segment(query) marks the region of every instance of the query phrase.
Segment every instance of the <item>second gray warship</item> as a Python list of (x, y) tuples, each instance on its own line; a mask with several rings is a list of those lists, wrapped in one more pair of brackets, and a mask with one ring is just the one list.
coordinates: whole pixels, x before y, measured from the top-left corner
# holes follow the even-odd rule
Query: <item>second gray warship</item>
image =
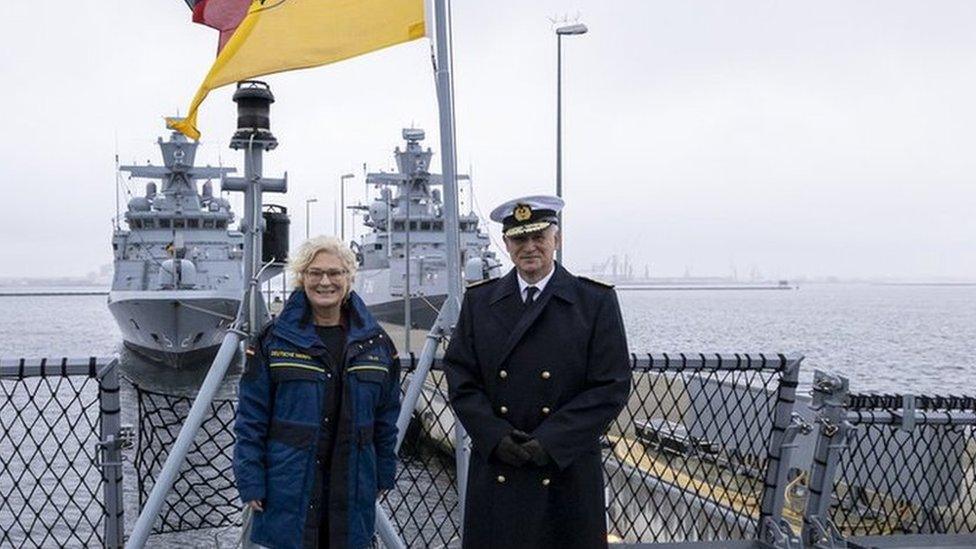
[[(394, 149), (398, 172), (368, 173), (365, 184), (380, 188), (380, 195), (368, 206), (353, 206), (364, 211), (364, 224), (372, 230), (351, 244), (361, 263), (354, 287), (378, 320), (403, 325), (406, 321), (406, 295), (409, 270), (410, 319), (411, 327), (428, 329), (432, 326), (447, 295), (446, 260), (446, 243), (441, 190), (434, 188), (442, 184), (440, 175), (428, 172), (433, 152), (419, 145), (426, 135), (422, 129), (404, 129), (401, 134), (406, 142), (405, 150)], [(479, 229), (479, 219), (473, 212), (459, 216), (461, 259), (465, 279), (471, 281), (500, 276), (501, 265), (494, 253), (489, 250), (489, 235)], [(406, 251), (409, 236), (409, 264)]]
[[(168, 140), (158, 139), (164, 166), (122, 166), (118, 169), (138, 178), (161, 180), (160, 189), (154, 180), (147, 183), (144, 196), (131, 198), (124, 216), (128, 231), (117, 225), (113, 236), (114, 276), (108, 299), (108, 306), (120, 329), (126, 347), (153, 361), (174, 367), (194, 365), (212, 358), (239, 306), (244, 285), (242, 268), (243, 235), (231, 227), (234, 217), (227, 200), (214, 194), (212, 181), (235, 169), (193, 166), (198, 143), (189, 141), (181, 134), (174, 132)], [(199, 193), (196, 185), (198, 180), (205, 180)]]

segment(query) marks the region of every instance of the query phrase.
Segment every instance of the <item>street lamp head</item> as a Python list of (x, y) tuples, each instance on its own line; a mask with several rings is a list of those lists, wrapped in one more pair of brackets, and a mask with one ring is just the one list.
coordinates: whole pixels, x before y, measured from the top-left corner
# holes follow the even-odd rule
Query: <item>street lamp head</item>
[(318, 199), (316, 198), (308, 198), (307, 200), (306, 198), (306, 203), (313, 203), (318, 202)]
[(576, 24), (568, 25), (556, 28), (557, 35), (579, 35), (587, 33), (588, 29), (586, 25), (581, 23)]
[(356, 175), (352, 173), (348, 173), (341, 176), (341, 179), (345, 179), (354, 178), (355, 176)]

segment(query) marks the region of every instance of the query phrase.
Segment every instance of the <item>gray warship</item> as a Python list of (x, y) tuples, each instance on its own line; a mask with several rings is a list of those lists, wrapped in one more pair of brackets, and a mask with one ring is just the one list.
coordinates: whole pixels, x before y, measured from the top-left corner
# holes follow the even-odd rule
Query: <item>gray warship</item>
[[(405, 149), (396, 148), (394, 152), (398, 172), (367, 173), (366, 185), (380, 189), (380, 196), (371, 201), (371, 205), (351, 206), (362, 211), (364, 223), (371, 231), (350, 244), (360, 263), (354, 287), (376, 318), (382, 321), (402, 325), (406, 323), (406, 298), (409, 272), (410, 321), (411, 327), (430, 329), (447, 295), (445, 223), (441, 190), (441, 175), (428, 172), (433, 152), (420, 146), (426, 135), (422, 129), (404, 129), (401, 134), (406, 143)], [(465, 280), (472, 281), (501, 276), (501, 265), (490, 246), (489, 235), (480, 229), (477, 215), (471, 212), (459, 216), (461, 260)], [(409, 263), (406, 252), (409, 237)]]
[[(127, 230), (117, 223), (113, 236), (114, 274), (107, 304), (118, 325), (126, 347), (151, 361), (178, 368), (203, 363), (214, 355), (239, 306), (244, 287), (242, 267), (243, 235), (231, 227), (234, 217), (228, 200), (214, 194), (213, 181), (235, 170), (231, 168), (193, 166), (198, 143), (189, 141), (181, 134), (174, 131), (168, 140), (158, 139), (164, 165), (120, 166), (119, 170), (133, 177), (160, 180), (160, 188), (154, 180), (146, 184), (145, 195), (131, 198), (124, 215)], [(200, 180), (205, 180), (198, 193)]]

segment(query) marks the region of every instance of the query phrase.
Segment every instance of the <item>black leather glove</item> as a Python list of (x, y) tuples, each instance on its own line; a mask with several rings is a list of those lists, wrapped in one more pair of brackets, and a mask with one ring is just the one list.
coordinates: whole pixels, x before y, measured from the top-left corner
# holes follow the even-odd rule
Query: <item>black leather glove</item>
[(529, 457), (527, 460), (537, 466), (544, 466), (550, 462), (551, 458), (540, 443), (529, 434), (519, 430), (514, 430), (511, 434), (515, 441), (519, 443), (522, 449), (528, 453)]
[(514, 439), (512, 434), (508, 434), (499, 442), (494, 451), (495, 457), (500, 461), (506, 464), (516, 467), (522, 467), (530, 458), (529, 452), (525, 449)]
[(532, 439), (521, 444), (521, 448), (527, 451), (529, 455), (529, 459), (535, 466), (542, 466), (546, 465), (552, 460), (539, 441), (535, 439)]

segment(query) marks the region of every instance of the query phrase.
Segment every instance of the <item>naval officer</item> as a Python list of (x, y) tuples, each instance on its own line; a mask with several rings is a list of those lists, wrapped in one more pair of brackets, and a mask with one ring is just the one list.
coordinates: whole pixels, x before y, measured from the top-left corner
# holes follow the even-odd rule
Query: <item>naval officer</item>
[(463, 544), (465, 548), (591, 548), (607, 546), (603, 472), (599, 441), (605, 429), (627, 402), (631, 377), (626, 339), (615, 290), (609, 285), (573, 275), (553, 260), (561, 241), (557, 220), (564, 201), (552, 196), (530, 196), (506, 202), (493, 211), (490, 219), (502, 223), (505, 246), (515, 266), (506, 276), (467, 287), (459, 319), (444, 359), (452, 407), (472, 438), (473, 448), (467, 484)]

